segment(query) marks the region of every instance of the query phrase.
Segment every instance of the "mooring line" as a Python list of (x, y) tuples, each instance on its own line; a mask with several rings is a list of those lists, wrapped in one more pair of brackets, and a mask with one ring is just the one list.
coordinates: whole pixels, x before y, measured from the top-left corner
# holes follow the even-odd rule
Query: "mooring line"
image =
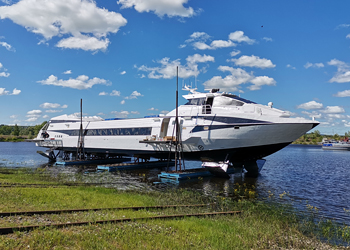
[(110, 220), (92, 221), (76, 222), (64, 223), (54, 224), (36, 225), (28, 226), (10, 227), (0, 228), (0, 234), (10, 234), (19, 231), (28, 231), (40, 228), (49, 227), (57, 228), (61, 228), (69, 226), (78, 226), (92, 224), (96, 224), (117, 223), (135, 221), (145, 220), (166, 219), (172, 219), (190, 217), (201, 217), (219, 215), (229, 215), (238, 214), (242, 212), (240, 211), (230, 211), (226, 212), (222, 212), (204, 213), (189, 214), (169, 215), (157, 216), (151, 217), (129, 218), (118, 219)]
[(177, 208), (186, 207), (201, 207), (213, 205), (216, 203), (210, 203), (208, 204), (199, 204), (179, 205), (175, 205), (153, 206), (141, 206), (125, 207), (103, 208), (96, 208), (76, 209), (54, 210), (50, 210), (28, 211), (24, 211), (6, 212), (2, 212), (0, 213), (0, 217), (16, 216), (23, 215), (32, 216), (30, 215), (51, 214), (71, 213), (78, 212), (96, 211), (105, 210), (139, 210), (146, 209), (144, 210), (155, 209)]

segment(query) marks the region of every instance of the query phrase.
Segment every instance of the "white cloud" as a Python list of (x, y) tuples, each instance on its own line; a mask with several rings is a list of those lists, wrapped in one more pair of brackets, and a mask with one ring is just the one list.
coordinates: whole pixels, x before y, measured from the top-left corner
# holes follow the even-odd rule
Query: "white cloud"
[(126, 71), (123, 71), (119, 74), (123, 75), (126, 74)]
[(311, 102), (304, 103), (297, 106), (298, 109), (304, 109), (308, 110), (319, 109), (323, 108), (323, 104), (321, 103), (319, 103), (315, 101), (309, 101)]
[(42, 111), (40, 110), (30, 110), (32, 111), (28, 111), (27, 114), (28, 116), (32, 116), (41, 115), (42, 113)]
[(123, 100), (119, 103), (123, 105), (124, 103), (125, 105), (125, 100)]
[(87, 51), (95, 51), (100, 50), (105, 51), (110, 43), (108, 38), (103, 39), (99, 39), (95, 37), (92, 37), (81, 35), (78, 37), (71, 37), (64, 39), (60, 40), (56, 45), (56, 47), (74, 49), (81, 49)]
[(144, 96), (142, 94), (137, 91), (133, 91), (131, 95), (127, 97), (124, 98), (127, 99), (137, 99), (137, 97)]
[(197, 42), (193, 43), (193, 45), (196, 49), (203, 50), (207, 50), (207, 49), (211, 50), (215, 50), (220, 48), (235, 47), (236, 45), (236, 44), (229, 40), (228, 41), (222, 40), (213, 40), (210, 45), (208, 45), (204, 42)]
[(186, 59), (186, 61), (187, 61), (189, 65), (194, 65), (198, 63), (213, 62), (215, 61), (214, 57), (205, 55), (195, 54), (191, 56), (188, 56)]
[(44, 112), (49, 113), (58, 113), (63, 111), (61, 110), (47, 110)]
[(17, 115), (11, 115), (10, 117), (11, 119), (15, 119), (19, 116)]
[(0, 88), (0, 96), (4, 95), (8, 95), (9, 91), (6, 91), (5, 88)]
[(350, 35), (349, 33), (346, 37), (346, 38), (350, 39)]
[(312, 63), (308, 62), (303, 66), (307, 69), (311, 67), (314, 68), (323, 68), (324, 66), (324, 64), (322, 63)]
[(191, 34), (189, 39), (186, 40), (185, 43), (190, 43), (196, 41), (200, 41), (204, 42), (208, 40), (209, 38), (210, 40), (210, 36), (207, 33), (203, 32), (195, 32)]
[(341, 24), (336, 27), (337, 29), (340, 28), (346, 28), (350, 27), (350, 24)]
[(158, 109), (157, 109), (153, 107), (147, 110), (154, 111), (158, 111)]
[(286, 67), (289, 68), (294, 69), (295, 71), (296, 68), (289, 64), (287, 64)]
[(241, 53), (241, 51), (239, 50), (233, 50), (230, 54), (230, 56), (234, 57), (235, 56)]
[(271, 42), (274, 40), (271, 38), (267, 37), (263, 37), (262, 39), (267, 42)]
[(332, 119), (336, 118), (334, 119), (342, 119), (346, 117), (345, 115), (339, 114), (334, 114), (330, 113), (332, 114), (327, 114), (327, 117)]
[(19, 95), (21, 92), (21, 90), (13, 89), (12, 93), (11, 93), (4, 88), (0, 88), (0, 96), (5, 95)]
[(85, 0), (55, 0), (51, 1), (43, 0), (22, 0), (12, 5), (0, 7), (0, 19), (10, 18), (15, 23), (24, 27), (29, 31), (43, 36), (46, 41), (54, 37), (70, 36), (67, 38), (62, 38), (56, 46), (64, 48), (71, 48), (89, 50), (104, 50), (109, 43), (109, 39), (105, 38), (109, 33), (117, 33), (120, 27), (126, 25), (127, 21), (121, 14), (110, 11), (104, 8), (97, 8), (95, 1)]
[(66, 70), (68, 71), (63, 72), (63, 74), (72, 74), (72, 71), (70, 70)]
[(115, 111), (110, 112), (116, 116), (116, 117), (121, 118), (125, 118), (129, 116), (127, 115), (131, 114), (127, 111), (119, 111), (121, 112)]
[(58, 79), (55, 75), (50, 75), (46, 80), (38, 81), (38, 82), (43, 84), (44, 85), (52, 85), (56, 86), (67, 87), (80, 90), (92, 88), (93, 86), (97, 84), (101, 84), (108, 85), (109, 83), (108, 81), (95, 77), (91, 79), (89, 79), (89, 77), (85, 75), (81, 75), (74, 79), (71, 78), (67, 80)]
[(113, 96), (120, 96), (121, 92), (120, 94), (120, 91), (114, 90), (113, 89), (111, 93), (104, 92), (100, 92), (99, 95), (100, 96), (104, 96), (108, 95)]
[(333, 96), (340, 97), (350, 97), (350, 90), (347, 90), (339, 92), (338, 93)]
[(52, 109), (61, 108), (65, 108), (69, 107), (67, 105), (63, 105), (61, 106), (60, 104), (56, 103), (50, 103), (46, 102), (40, 105), (40, 107), (44, 109)]
[(213, 42), (212, 40), (211, 46), (210, 44), (211, 49), (223, 48), (232, 47), (236, 46), (236, 44), (229, 40), (230, 41), (220, 40), (214, 40)]
[(207, 33), (203, 32), (195, 32), (190, 35), (190, 39), (201, 39), (206, 40), (210, 38), (210, 37)]
[(312, 118), (318, 119), (322, 118), (322, 114), (315, 111), (310, 112), (312, 113), (306, 111), (302, 111), (302, 113), (307, 115)]
[(165, 110), (164, 110), (159, 113), (164, 114), (166, 114), (170, 112), (166, 110)]
[(336, 114), (343, 113), (345, 112), (344, 108), (343, 108), (339, 106), (327, 106), (324, 110), (320, 111), (327, 114)]
[(240, 42), (245, 42), (249, 44), (254, 44), (256, 41), (253, 39), (251, 39), (247, 36), (245, 36), (243, 31), (236, 31), (234, 32), (229, 34), (229, 39), (232, 41), (242, 43)]
[(36, 120), (40, 117), (31, 117), (26, 120), (27, 122), (31, 122), (38, 121)]
[(223, 78), (220, 76), (215, 76), (213, 77), (209, 80), (203, 83), (206, 89), (219, 88), (224, 91), (237, 91), (240, 85), (248, 82), (253, 79), (254, 79), (254, 75), (248, 73), (244, 70), (239, 68), (234, 68), (226, 66), (219, 66), (218, 70), (225, 72), (227, 71), (231, 73), (230, 74)]
[(141, 114), (137, 111), (131, 111), (131, 114)]
[(251, 90), (257, 90), (261, 89), (262, 86), (266, 85), (270, 86), (274, 86), (276, 83), (276, 81), (272, 78), (265, 76), (258, 76), (260, 77), (256, 77), (249, 82), (253, 83), (254, 84), (248, 87)]
[(122, 8), (132, 8), (134, 7), (136, 11), (141, 13), (144, 12), (153, 12), (160, 17), (166, 15), (169, 17), (173, 17), (177, 16), (182, 17), (190, 17), (196, 14), (192, 7), (187, 8), (183, 6), (189, 1), (187, 0), (120, 0), (116, 2), (122, 5), (121, 9)]
[(191, 77), (196, 76), (200, 73), (197, 63), (212, 62), (214, 61), (214, 57), (205, 55), (202, 56), (197, 54), (187, 57), (187, 64), (182, 67), (179, 59), (172, 61), (168, 58), (164, 58), (157, 62), (161, 64), (159, 67), (148, 67), (144, 65), (140, 66), (137, 70), (148, 72), (148, 78), (155, 79), (170, 79), (176, 77), (177, 72), (176, 69), (178, 66), (179, 74), (179, 78), (187, 78)]
[(120, 91), (114, 90), (109, 94), (112, 96), (120, 96)]
[[(202, 50), (216, 50), (216, 49), (232, 47), (236, 46), (236, 44), (230, 40), (214, 40), (209, 44), (211, 45), (206, 44), (206, 40), (210, 39), (210, 36), (204, 32), (195, 32), (189, 37), (191, 38), (185, 41), (187, 43), (192, 43), (192, 45), (195, 49)], [(180, 47), (184, 47), (187, 45), (183, 45)]]
[(19, 95), (21, 92), (21, 90), (17, 90), (16, 88), (14, 89), (13, 90), (13, 91), (11, 95)]
[(210, 46), (203, 42), (196, 42), (192, 44), (194, 45), (193, 46), (197, 49), (201, 50), (214, 49), (210, 47)]
[(0, 42), (0, 46), (1, 46), (5, 47), (8, 51), (12, 51), (15, 52), (15, 49), (9, 44), (5, 42)]
[(338, 67), (337, 68), (337, 72), (330, 80), (330, 82), (335, 82), (339, 83), (350, 82), (350, 65), (346, 63), (336, 59), (332, 59), (332, 60), (328, 62), (329, 65)]
[(257, 56), (253, 56), (255, 55), (249, 56), (244, 55), (237, 59), (231, 59), (231, 61), (235, 63), (237, 66), (254, 67), (265, 69), (266, 68), (274, 68), (276, 65), (273, 64), (272, 61), (264, 58), (260, 58)]
[[(5, 72), (0, 72), (0, 77), (8, 77), (11, 75), (9, 73)], [(0, 69), (4, 68), (3, 67), (2, 63), (0, 63)], [(5, 69), (4, 69), (5, 71), (7, 70)]]
[(0, 77), (7, 77), (11, 74), (5, 72), (0, 72)]
[(26, 117), (27, 117), (29, 118), (25, 121), (31, 122), (36, 121), (41, 116), (42, 112), (41, 110), (30, 110), (32, 111), (28, 111)]

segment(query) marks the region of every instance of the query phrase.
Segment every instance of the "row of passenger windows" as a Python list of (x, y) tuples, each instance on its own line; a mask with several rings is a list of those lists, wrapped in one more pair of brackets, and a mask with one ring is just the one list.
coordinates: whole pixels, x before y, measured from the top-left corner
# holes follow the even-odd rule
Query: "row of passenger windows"
[[(92, 129), (84, 130), (84, 135), (87, 136), (106, 136), (111, 135), (109, 136), (128, 135), (151, 135), (152, 128), (150, 127), (147, 127), (143, 128), (124, 128), (104, 129)], [(70, 136), (79, 136), (79, 130), (63, 130), (61, 131), (55, 131), (57, 132), (69, 135)]]

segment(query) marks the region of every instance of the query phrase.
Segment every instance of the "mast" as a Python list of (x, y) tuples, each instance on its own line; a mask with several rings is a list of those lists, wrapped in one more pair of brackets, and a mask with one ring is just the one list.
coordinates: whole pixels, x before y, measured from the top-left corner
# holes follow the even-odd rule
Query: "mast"
[(77, 156), (79, 160), (83, 160), (85, 158), (84, 145), (83, 129), (82, 120), (82, 100), (81, 98), (80, 105), (80, 126), (78, 142), (77, 151)]
[(179, 144), (181, 143), (181, 139), (180, 136), (181, 136), (179, 123), (178, 116), (178, 65), (177, 68), (177, 72), (176, 91), (176, 109), (175, 128), (175, 132), (176, 130), (175, 137), (175, 167), (177, 172), (178, 165), (180, 171), (182, 170), (181, 161), (181, 155), (180, 150), (182, 150), (182, 148)]

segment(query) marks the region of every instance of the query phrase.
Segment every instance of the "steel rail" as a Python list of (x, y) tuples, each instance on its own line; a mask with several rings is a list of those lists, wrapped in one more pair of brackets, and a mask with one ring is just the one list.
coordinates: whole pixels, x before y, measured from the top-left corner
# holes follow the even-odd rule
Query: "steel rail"
[(15, 187), (70, 187), (89, 186), (94, 186), (99, 185), (97, 186), (106, 185), (110, 185), (117, 184), (112, 182), (110, 183), (72, 183), (54, 184), (45, 184), (27, 183), (22, 183), (24, 184), (18, 183), (0, 183), (0, 188)]
[(228, 211), (226, 212), (201, 213), (191, 214), (168, 215), (150, 217), (130, 218), (126, 218), (109, 220), (91, 221), (78, 222), (62, 223), (56, 224), (34, 225), (28, 226), (8, 227), (0, 228), (0, 234), (4, 235), (5, 234), (10, 234), (19, 231), (28, 231), (32, 230), (46, 227), (57, 228), (62, 228), (70, 226), (77, 226), (93, 224), (98, 224), (117, 223), (137, 221), (145, 220), (168, 219), (174, 219), (190, 217), (200, 217), (220, 215), (232, 215), (241, 213), (241, 211)]
[(2, 212), (0, 213), (0, 217), (16, 216), (23, 215), (32, 216), (32, 215), (53, 214), (69, 213), (80, 212), (94, 211), (107, 210), (139, 210), (146, 209), (144, 210), (155, 209), (177, 208), (186, 207), (201, 207), (213, 205), (216, 203), (210, 203), (208, 204), (199, 204), (179, 205), (175, 205), (153, 206), (141, 206), (125, 207), (103, 208), (96, 208), (76, 209), (54, 210), (48, 210), (28, 211), (24, 211), (6, 212)]

